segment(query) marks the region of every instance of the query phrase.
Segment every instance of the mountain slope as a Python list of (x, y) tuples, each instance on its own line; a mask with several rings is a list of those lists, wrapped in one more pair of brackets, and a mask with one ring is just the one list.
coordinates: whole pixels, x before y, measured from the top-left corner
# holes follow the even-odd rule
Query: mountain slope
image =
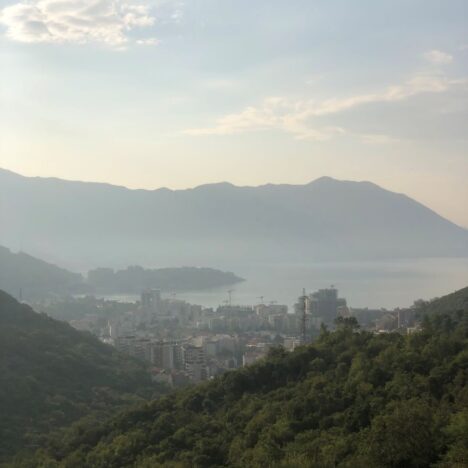
[(466, 432), (468, 425), (468, 312), (454, 311), (447, 314), (434, 314), (427, 318), (422, 332), (406, 336), (395, 334), (376, 335), (366, 332), (357, 333), (352, 321), (345, 321), (335, 333), (324, 332), (316, 343), (287, 354), (279, 349), (271, 351), (268, 359), (250, 367), (228, 373), (207, 384), (173, 394), (121, 415), (108, 423), (79, 432), (73, 431), (50, 443), (45, 454), (37, 455), (45, 466), (52, 466), (55, 459), (64, 467), (208, 467), (333, 467), (425, 467), (464, 466), (468, 455)]
[(442, 313), (446, 313), (456, 311), (468, 312), (468, 287), (467, 287), (448, 295), (428, 301), (423, 301), (420, 305), (422, 315)]
[(9, 293), (15, 296), (21, 295), (25, 298), (30, 299), (58, 294), (60, 295), (65, 294), (82, 285), (83, 279), (80, 274), (73, 273), (41, 260), (22, 252), (13, 254), (10, 250), (0, 246), (0, 289)]
[(0, 289), (14, 296), (30, 301), (76, 293), (101, 294), (121, 293), (138, 294), (145, 288), (156, 288), (165, 291), (182, 291), (212, 288), (234, 284), (243, 280), (232, 273), (209, 268), (193, 267), (166, 268), (149, 270), (136, 266), (129, 267), (124, 270), (116, 271), (106, 268), (100, 268), (90, 271), (85, 282), (82, 276), (36, 258), (23, 252), (14, 253), (0, 245)]
[(0, 169), (1, 222), (0, 242), (15, 249), (20, 239), (24, 250), (81, 270), (102, 265), (120, 267), (132, 264), (156, 265), (167, 264), (188, 264), (221, 265), (260, 261), (332, 260), (396, 257), (445, 256), (468, 255), (468, 232), (405, 196), (387, 191), (367, 182), (345, 182), (324, 177), (306, 185), (267, 185), (259, 187), (236, 187), (227, 183), (207, 185), (188, 190), (133, 190), (104, 184), (72, 182), (55, 179), (28, 178)]
[(0, 290), (0, 462), (2, 457), (16, 452), (25, 446), (37, 445), (43, 435), (93, 412), (100, 414), (109, 414), (152, 392), (149, 377), (143, 365), (118, 353), (112, 348), (103, 344), (91, 335), (76, 331), (68, 325), (33, 311), (30, 307), (21, 304)]

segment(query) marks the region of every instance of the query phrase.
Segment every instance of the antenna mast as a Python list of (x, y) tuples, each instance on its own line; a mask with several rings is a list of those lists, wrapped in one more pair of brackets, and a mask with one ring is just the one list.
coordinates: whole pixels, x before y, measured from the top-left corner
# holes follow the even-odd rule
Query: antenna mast
[(303, 288), (302, 296), (300, 298), (300, 303), (299, 301), (300, 306), (301, 318), (300, 326), (301, 344), (306, 344), (307, 338), (307, 318), (306, 314), (307, 302), (307, 298), (305, 290), (305, 288)]

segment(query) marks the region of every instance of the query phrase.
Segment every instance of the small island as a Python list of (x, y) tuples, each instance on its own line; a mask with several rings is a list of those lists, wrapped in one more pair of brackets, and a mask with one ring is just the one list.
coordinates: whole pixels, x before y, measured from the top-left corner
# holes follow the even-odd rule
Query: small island
[(212, 289), (232, 285), (245, 280), (233, 273), (205, 267), (178, 267), (151, 269), (146, 269), (141, 266), (130, 266), (125, 269), (117, 270), (110, 268), (99, 268), (89, 271), (87, 276), (67, 270), (22, 252), (15, 253), (4, 247), (0, 246), (0, 289), (5, 291), (20, 300), (33, 301), (76, 295), (109, 294), (140, 294), (142, 290), (150, 288), (159, 289), (164, 292), (180, 292), (194, 290)]
[(145, 289), (154, 288), (163, 291), (183, 291), (209, 289), (232, 285), (245, 280), (233, 273), (205, 267), (189, 267), (146, 269), (140, 266), (130, 266), (125, 269), (116, 271), (111, 268), (99, 268), (89, 271), (87, 277), (87, 285), (92, 293), (101, 294), (138, 294)]

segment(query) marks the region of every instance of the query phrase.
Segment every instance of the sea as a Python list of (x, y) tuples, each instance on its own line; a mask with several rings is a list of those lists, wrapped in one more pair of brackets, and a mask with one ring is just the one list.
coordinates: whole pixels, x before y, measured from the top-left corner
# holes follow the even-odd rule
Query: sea
[[(291, 309), (304, 288), (308, 294), (318, 289), (333, 286), (339, 290), (339, 296), (347, 300), (348, 306), (356, 308), (388, 309), (411, 306), (418, 299), (429, 300), (468, 286), (468, 258), (424, 258), (361, 262), (339, 262), (288, 264), (277, 264), (223, 265), (222, 269), (232, 272), (246, 280), (231, 286), (212, 289), (180, 292), (162, 291), (163, 297), (179, 299), (206, 307), (215, 307), (229, 302), (234, 305), (252, 305), (262, 303), (268, 304), (272, 303), (287, 304)], [(135, 302), (140, 297), (124, 295), (100, 296), (123, 302)]]

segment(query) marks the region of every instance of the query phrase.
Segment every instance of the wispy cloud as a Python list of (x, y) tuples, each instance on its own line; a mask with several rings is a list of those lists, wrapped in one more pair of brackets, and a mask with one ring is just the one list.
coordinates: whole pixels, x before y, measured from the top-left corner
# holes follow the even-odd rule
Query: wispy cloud
[(160, 41), (158, 39), (154, 38), (146, 38), (144, 39), (140, 39), (136, 40), (136, 44), (139, 45), (148, 46), (152, 46), (159, 45)]
[[(130, 41), (130, 32), (135, 29), (148, 27), (154, 25), (155, 19), (148, 4), (138, 3), (132, 0), (33, 0), (20, 2), (3, 8), (0, 12), (0, 23), (6, 27), (6, 36), (13, 41), (28, 43), (72, 43), (83, 44), (92, 42), (99, 43), (116, 48), (124, 48)], [(152, 45), (157, 44), (157, 40), (153, 38), (139, 39), (139, 44)]]
[(185, 134), (196, 136), (207, 135), (228, 135), (267, 130), (279, 130), (292, 135), (298, 139), (305, 139), (319, 141), (323, 141), (345, 134), (359, 136), (364, 142), (383, 143), (395, 140), (385, 135), (378, 135), (366, 134), (358, 135), (340, 126), (321, 126), (318, 121), (321, 117), (339, 114), (363, 106), (375, 103), (389, 103), (403, 101), (417, 95), (427, 93), (443, 93), (458, 85), (467, 85), (467, 79), (452, 79), (442, 75), (426, 75), (422, 74), (413, 77), (405, 83), (388, 87), (379, 92), (351, 96), (344, 98), (333, 98), (320, 101), (311, 99), (291, 99), (284, 97), (267, 97), (259, 106), (250, 106), (238, 113), (229, 114), (218, 119), (214, 126), (205, 128), (195, 128), (184, 130)]
[(435, 49), (427, 52), (423, 55), (426, 60), (434, 64), (438, 65), (442, 65), (451, 63), (453, 60), (453, 56), (445, 52)]
[(319, 129), (309, 127), (306, 122), (307, 118), (310, 113), (310, 103), (306, 101), (294, 101), (286, 98), (276, 97), (271, 97), (264, 99), (261, 105), (256, 107), (252, 106), (248, 107), (241, 112), (227, 115), (219, 119), (214, 127), (193, 129), (188, 129), (184, 133), (191, 135), (225, 135), (243, 133), (256, 131), (276, 129), (291, 133), (300, 138), (307, 138), (317, 140), (325, 140), (330, 138), (335, 135), (341, 134), (345, 131), (338, 127), (323, 127)]

